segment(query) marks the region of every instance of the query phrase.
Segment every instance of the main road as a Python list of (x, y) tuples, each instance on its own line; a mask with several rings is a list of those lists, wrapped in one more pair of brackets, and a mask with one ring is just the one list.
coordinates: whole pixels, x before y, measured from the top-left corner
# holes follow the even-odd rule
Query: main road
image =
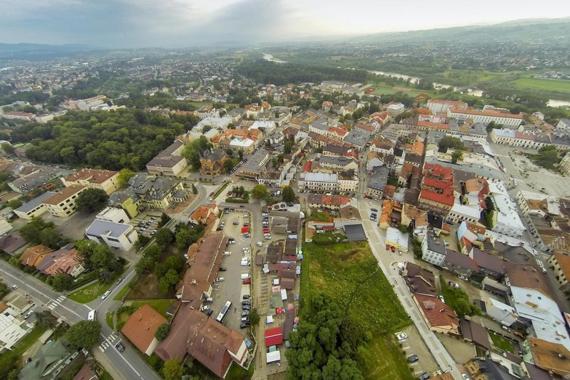
[(441, 370), (447, 372), (451, 373), (454, 379), (462, 379), (462, 376), (454, 360), (449, 354), (441, 342), (431, 330), (425, 321), (413, 299), (404, 281), (396, 269), (392, 264), (394, 261), (394, 255), (385, 250), (385, 237), (381, 234), (377, 225), (369, 220), (370, 207), (380, 208), (376, 201), (373, 205), (368, 201), (362, 198), (358, 198), (358, 208), (362, 219), (362, 223), (368, 239), (373, 254), (377, 260), (381, 269), (391, 284), (399, 300), (417, 328), (422, 338), (434, 357)]

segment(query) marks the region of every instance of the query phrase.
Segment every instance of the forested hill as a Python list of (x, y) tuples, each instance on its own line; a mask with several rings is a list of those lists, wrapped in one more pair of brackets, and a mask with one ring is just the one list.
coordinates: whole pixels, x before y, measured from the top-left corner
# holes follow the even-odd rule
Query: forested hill
[(74, 166), (84, 166), (117, 170), (124, 168), (140, 170), (160, 151), (173, 142), (174, 138), (192, 127), (196, 121), (194, 117), (167, 117), (154, 113), (146, 113), (140, 110), (125, 110), (110, 112), (103, 111), (95, 112), (73, 112), (46, 124), (25, 125), (15, 130), (12, 136), (14, 142), (32, 142), (25, 154), (32, 160)]
[(502, 43), (518, 43), (531, 45), (536, 44), (566, 46), (570, 46), (570, 18), (563, 19), (515, 21), (492, 25), (478, 26), (470, 26), (392, 33), (375, 34), (362, 37), (354, 38), (352, 42), (376, 43), (383, 45), (439, 43), (479, 44)]

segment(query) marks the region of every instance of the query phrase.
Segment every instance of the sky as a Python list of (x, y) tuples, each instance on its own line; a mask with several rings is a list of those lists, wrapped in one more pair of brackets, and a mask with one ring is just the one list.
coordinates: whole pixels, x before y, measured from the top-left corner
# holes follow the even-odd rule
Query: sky
[(293, 41), (303, 39), (319, 39), (340, 36), (437, 28), (462, 25), (489, 24), (513, 20), (535, 18), (557, 18), (570, 16), (570, 0), (521, 1), (517, 0), (349, 0), (119, 0), (0, 0), (0, 42), (13, 43), (83, 44), (98, 47), (179, 47), (238, 42), (244, 44)]

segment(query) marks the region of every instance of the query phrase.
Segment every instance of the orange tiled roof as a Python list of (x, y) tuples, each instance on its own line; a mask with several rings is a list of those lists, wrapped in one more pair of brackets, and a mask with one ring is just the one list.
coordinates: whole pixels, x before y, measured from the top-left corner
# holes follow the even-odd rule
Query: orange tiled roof
[(150, 306), (148, 304), (144, 304), (131, 315), (121, 330), (122, 334), (125, 335), (134, 346), (142, 352), (145, 353), (155, 338), (155, 333), (162, 324), (167, 323), (167, 321), (163, 316)]

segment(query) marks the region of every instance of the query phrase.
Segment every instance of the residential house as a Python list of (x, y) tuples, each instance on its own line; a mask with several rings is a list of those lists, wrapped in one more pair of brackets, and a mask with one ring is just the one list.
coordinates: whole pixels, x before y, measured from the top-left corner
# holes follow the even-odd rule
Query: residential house
[(206, 151), (200, 159), (200, 175), (214, 176), (222, 174), (225, 171), (224, 166), (225, 162), (230, 159), (228, 155), (223, 150), (219, 149), (212, 150)]
[(563, 345), (555, 342), (551, 342), (541, 339), (532, 337), (528, 339), (530, 351), (532, 355), (532, 359), (535, 365), (540, 368), (551, 373), (553, 373), (564, 378), (570, 377), (570, 350)]
[(347, 171), (351, 170), (356, 171), (358, 170), (358, 163), (354, 160), (349, 158), (343, 157), (326, 156), (322, 155), (318, 162), (320, 167), (325, 169), (329, 169), (333, 171)]
[(119, 188), (119, 173), (115, 171), (83, 168), (61, 179), (63, 183), (66, 187), (73, 186), (83, 186), (89, 188), (94, 188), (104, 190), (107, 194), (111, 194)]
[(350, 198), (344, 196), (338, 195), (307, 194), (307, 203), (310, 208), (315, 208), (333, 210), (339, 210), (346, 205), (350, 204)]
[(432, 296), (437, 296), (437, 291), (434, 273), (420, 266), (410, 262), (406, 262), (406, 266), (402, 271), (402, 275), (411, 292), (417, 294)]
[(382, 166), (373, 169), (373, 170), (369, 175), (367, 181), (367, 187), (365, 195), (370, 198), (375, 199), (380, 199), (383, 197), (384, 189), (387, 185), (389, 174), (389, 170), (386, 166)]
[(427, 234), (428, 223), (427, 212), (413, 205), (408, 203), (404, 203), (402, 209), (400, 223), (401, 226), (409, 228), (413, 231), (414, 235), (420, 238), (421, 241)]
[(435, 235), (433, 231), (428, 231), (427, 237), (422, 243), (422, 259), (432, 264), (437, 266), (442, 267), (446, 258), (448, 249), (447, 248), (447, 243), (441, 238)]
[(121, 332), (138, 350), (148, 356), (152, 355), (159, 343), (158, 339), (156, 337), (156, 333), (160, 326), (167, 323), (167, 320), (158, 312), (148, 304), (143, 304), (128, 318), (121, 330)]
[(130, 250), (134, 245), (138, 239), (138, 235), (136, 229), (130, 224), (130, 220), (124, 210), (117, 208), (107, 207), (99, 213), (86, 230), (85, 234), (88, 239), (96, 242), (105, 244), (110, 247), (120, 249), (126, 251)]
[(397, 253), (401, 252), (406, 253), (408, 252), (408, 234), (400, 231), (399, 229), (391, 227), (386, 228), (386, 235), (385, 242), (387, 251)]
[(454, 202), (453, 173), (451, 169), (437, 164), (431, 164), (425, 163), (423, 173), (424, 174), (421, 185), (421, 190), (419, 196), (419, 204), (429, 210), (435, 211), (446, 215), (453, 206)]
[(148, 173), (152, 175), (164, 175), (177, 176), (188, 166), (187, 160), (181, 155), (185, 145), (181, 140), (176, 139), (172, 144), (162, 151), (150, 161), (146, 165)]
[(464, 340), (473, 344), (478, 347), (483, 349), (487, 351), (491, 350), (491, 343), (489, 335), (487, 331), (484, 327), (477, 323), (472, 320), (465, 319), (461, 319), (460, 324), (460, 331), (462, 336)]
[(497, 280), (502, 279), (506, 271), (506, 267), (508, 263), (500, 257), (484, 252), (474, 246), (469, 253), (469, 257), (476, 263), (478, 267), (480, 272)]
[(43, 201), (47, 208), (49, 213), (54, 216), (59, 217), (67, 217), (71, 215), (75, 212), (77, 208), (76, 201), (79, 194), (87, 189), (87, 187), (79, 185), (72, 186), (66, 187), (55, 194), (48, 198)]
[(167, 176), (153, 176), (142, 173), (138, 173), (129, 180), (130, 189), (133, 191), (137, 199), (137, 203), (144, 207), (155, 209), (164, 209), (169, 207), (176, 203), (182, 202), (188, 197), (188, 193), (181, 182), (174, 178)]
[(268, 151), (262, 148), (256, 150), (254, 154), (248, 157), (247, 161), (240, 166), (236, 172), (236, 175), (242, 178), (253, 180), (257, 180), (261, 174), (266, 170), (266, 165), (270, 159), (270, 155)]
[(31, 331), (31, 327), (29, 327), (23, 318), (20, 318), (14, 315), (15, 314), (7, 305), (2, 303), (0, 306), (0, 352), (4, 352), (7, 350), (11, 350), (26, 334)]
[(0, 250), (11, 256), (15, 256), (21, 248), (25, 246), (27, 243), (23, 237), (17, 232), (13, 232), (6, 235), (0, 236)]
[(57, 193), (49, 191), (42, 194), (23, 204), (18, 208), (13, 211), (20, 218), (29, 220), (33, 218), (36, 218), (48, 211), (47, 205), (43, 202), (56, 194)]
[(468, 108), (468, 106), (465, 102), (449, 100), (437, 99), (430, 99), (427, 103), (427, 108), (434, 114), (443, 112), (447, 113), (450, 109), (463, 110)]
[(517, 321), (519, 317), (515, 309), (511, 306), (499, 301), (492, 297), (488, 297), (485, 301), (485, 311), (486, 315), (499, 323), (504, 326), (510, 326)]
[(182, 304), (179, 309), (171, 325), (170, 332), (165, 340), (161, 342), (155, 351), (156, 355), (165, 361), (173, 359), (183, 360), (188, 354), (220, 378), (225, 378), (233, 361), (240, 366), (244, 366), (249, 356), (243, 336), (239, 333), (221, 324), (199, 311), (194, 309), (188, 304)]
[(438, 297), (419, 294), (414, 294), (414, 300), (419, 307), (421, 313), (431, 330), (438, 333), (459, 335), (459, 321), (455, 312), (449, 306), (443, 303)]
[(312, 173), (304, 173), (304, 177), (299, 180), (299, 190), (308, 190), (316, 192), (331, 192), (338, 191), (339, 187), (338, 180), (338, 175), (333, 173)]
[(190, 216), (190, 222), (196, 224), (211, 225), (215, 219), (219, 216), (219, 210), (216, 204), (212, 203), (213, 204), (202, 205), (197, 208)]
[[(472, 258), (468, 256), (446, 248), (444, 259), (441, 267), (467, 280), (473, 273), (479, 273), (479, 268), (476, 262)], [(439, 260), (439, 257), (436, 258)]]
[(39, 348), (39, 351), (34, 354), (31, 360), (26, 362), (19, 375), (19, 379), (47, 379), (54, 378), (53, 374), (58, 373), (73, 359), (71, 358), (77, 356), (77, 352), (75, 355), (66, 348), (62, 342), (62, 338), (58, 340), (51, 340)]
[(35, 245), (37, 246), (30, 247), (25, 250), (20, 257), (20, 263), (26, 266), (37, 268), (39, 267), (45, 257), (53, 251), (53, 250), (46, 246), (42, 245)]
[(83, 265), (83, 259), (79, 252), (74, 248), (72, 244), (69, 244), (55, 251), (49, 252), (37, 266), (37, 269), (44, 274), (50, 276), (54, 276), (60, 274), (67, 274), (75, 278), (85, 271), (85, 267)]

